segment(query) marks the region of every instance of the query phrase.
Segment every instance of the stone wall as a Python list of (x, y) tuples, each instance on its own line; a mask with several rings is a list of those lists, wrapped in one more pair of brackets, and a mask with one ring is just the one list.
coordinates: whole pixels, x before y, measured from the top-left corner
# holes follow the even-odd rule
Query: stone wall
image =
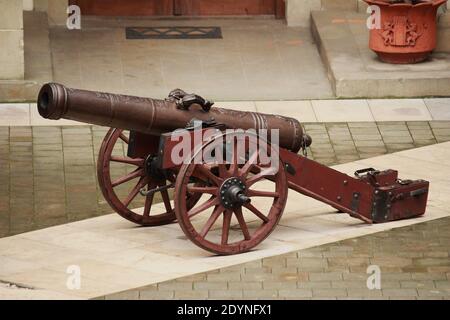
[(49, 25), (52, 26), (65, 25), (67, 20), (67, 14), (68, 0), (34, 0), (34, 10), (39, 11), (47, 12), (48, 16)]
[(0, 80), (10, 79), (19, 80), (24, 78), (24, 49), (23, 26), (23, 0), (0, 0), (0, 46), (3, 50), (0, 50)]

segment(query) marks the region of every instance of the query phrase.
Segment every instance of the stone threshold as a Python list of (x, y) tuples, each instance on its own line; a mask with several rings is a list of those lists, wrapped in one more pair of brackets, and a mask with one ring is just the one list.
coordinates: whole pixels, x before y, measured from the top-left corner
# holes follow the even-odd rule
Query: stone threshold
[[(277, 114), (298, 119), (302, 122), (367, 122), (390, 121), (428, 121), (432, 120), (445, 121), (450, 120), (450, 98), (428, 98), (426, 99), (360, 99), (338, 100), (310, 100), (288, 101), (250, 101), (216, 102), (215, 106), (238, 110)], [(68, 120), (55, 121), (43, 119), (38, 113), (36, 103), (8, 103), (0, 105), (0, 126), (56, 126), (85, 125), (87, 124)]]
[[(294, 192), (290, 193), (282, 220), (270, 237), (252, 252), (233, 256), (215, 256), (198, 248), (187, 240), (178, 225), (174, 224), (152, 228), (139, 228), (115, 214), (85, 220), (0, 239), (0, 280), (4, 285), (0, 286), (0, 298), (7, 299), (35, 298), (46, 299), (90, 299), (143, 287), (169, 280), (236, 265), (334, 242), (450, 216), (448, 193), (449, 189), (448, 180), (450, 169), (447, 159), (450, 155), (450, 142), (434, 145), (339, 165), (334, 168), (349, 174), (358, 168), (373, 167), (380, 169), (399, 168), (401, 177), (428, 179), (431, 184), (427, 213), (422, 217), (381, 224), (368, 225), (345, 214), (337, 214), (333, 208)], [(79, 266), (82, 274), (81, 288), (73, 291), (67, 287), (69, 266)], [(256, 202), (257, 207), (265, 204)], [(162, 203), (158, 210), (164, 210)]]

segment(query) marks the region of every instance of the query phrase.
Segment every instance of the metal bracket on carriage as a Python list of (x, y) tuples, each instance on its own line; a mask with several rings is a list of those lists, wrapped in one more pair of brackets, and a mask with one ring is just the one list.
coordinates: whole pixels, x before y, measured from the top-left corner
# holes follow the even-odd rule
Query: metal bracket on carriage
[(308, 156), (307, 149), (312, 143), (312, 137), (310, 135), (306, 134), (304, 134), (302, 138), (301, 145), (301, 149), (303, 156), (307, 157)]

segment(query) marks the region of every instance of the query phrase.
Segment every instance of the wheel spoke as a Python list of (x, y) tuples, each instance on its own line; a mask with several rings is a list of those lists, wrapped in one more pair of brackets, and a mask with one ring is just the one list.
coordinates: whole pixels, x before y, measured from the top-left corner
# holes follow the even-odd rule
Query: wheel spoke
[(247, 192), (247, 196), (252, 197), (256, 196), (257, 197), (266, 197), (277, 198), (279, 197), (279, 193), (277, 192), (267, 191), (253, 190), (249, 189)]
[(140, 189), (143, 188), (148, 181), (147, 177), (142, 177), (135, 186), (132, 190), (127, 197), (124, 202), (125, 207), (129, 207), (128, 206), (138, 194)]
[(205, 193), (213, 195), (217, 195), (218, 193), (218, 187), (204, 187), (192, 186), (188, 186), (186, 190), (190, 193)]
[(214, 182), (217, 186), (220, 186), (223, 181), (224, 180), (220, 178), (215, 175), (208, 169), (201, 165), (198, 165), (196, 168), (199, 172), (200, 173), (207, 178), (208, 178)]
[(124, 163), (137, 166), (139, 167), (143, 167), (144, 163), (144, 159), (137, 158), (135, 159), (129, 157), (111, 156), (111, 161), (116, 162)]
[(217, 205), (214, 210), (210, 217), (208, 219), (206, 223), (202, 229), (200, 233), (200, 236), (204, 238), (210, 230), (221, 214), (223, 213), (224, 209), (221, 205)]
[(257, 174), (251, 177), (247, 180), (247, 185), (250, 187), (252, 185), (268, 176), (272, 176), (276, 174), (278, 169), (277, 167), (270, 167), (268, 168), (263, 170)]
[(248, 209), (249, 210), (266, 223), (269, 222), (269, 218), (267, 217), (262, 213), (255, 207), (250, 203), (246, 203), (248, 204), (244, 204), (244, 207)]
[(235, 137), (233, 137), (232, 144), (232, 156), (231, 163), (229, 168), (229, 172), (231, 176), (237, 176), (239, 168), (238, 161), (237, 147), (238, 143), (236, 142), (235, 144)]
[(200, 213), (206, 210), (211, 207), (219, 204), (219, 198), (215, 197), (216, 196), (211, 196), (211, 198), (202, 204), (196, 207), (189, 210), (187, 214), (189, 218), (191, 218)]
[(249, 159), (241, 169), (240, 172), (240, 176), (243, 178), (245, 178), (256, 162), (258, 157), (258, 153), (256, 150)]
[(215, 157), (219, 174), (220, 177), (225, 178), (229, 177), (229, 176), (226, 165), (226, 159), (224, 159), (223, 152), (224, 151), (216, 147), (216, 153)]
[(229, 175), (225, 164), (223, 163), (219, 164), (218, 165), (219, 173), (220, 177), (225, 178), (227, 178)]
[(119, 185), (129, 181), (138, 177), (143, 176), (144, 172), (144, 170), (139, 168), (134, 171), (124, 176), (119, 178), (116, 180), (112, 182), (112, 187), (115, 187)]
[[(148, 217), (150, 216), (150, 212), (154, 197), (154, 193), (151, 194), (146, 197), (144, 209), (144, 211), (143, 213), (144, 217)], [(155, 187), (149, 185), (149, 189)]]
[(232, 212), (228, 210), (226, 210), (223, 216), (223, 224), (222, 231), (221, 244), (224, 245), (228, 244), (229, 231), (230, 227), (231, 220), (232, 216)]
[(239, 207), (235, 209), (234, 212), (238, 221), (244, 236), (244, 239), (247, 240), (251, 239), (251, 236), (249, 232), (248, 227), (246, 223), (242, 212), (242, 208), (240, 207)]
[(172, 208), (168, 192), (167, 190), (162, 190), (161, 193), (162, 197), (165, 207), (167, 213), (172, 212)]
[(129, 144), (129, 138), (125, 136), (126, 135), (122, 132), (121, 134), (120, 132), (119, 138), (127, 144)]

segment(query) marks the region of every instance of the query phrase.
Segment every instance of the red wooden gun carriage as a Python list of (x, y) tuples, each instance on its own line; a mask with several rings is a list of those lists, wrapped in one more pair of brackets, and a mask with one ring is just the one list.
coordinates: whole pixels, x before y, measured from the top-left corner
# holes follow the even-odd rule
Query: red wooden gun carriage
[[(295, 119), (273, 115), (213, 108), (212, 103), (195, 94), (187, 94), (181, 90), (173, 90), (167, 99), (160, 100), (72, 89), (53, 83), (43, 86), (38, 96), (38, 112), (45, 118), (56, 120), (62, 118), (111, 127), (102, 143), (97, 164), (99, 185), (107, 202), (122, 217), (143, 226), (156, 226), (171, 223), (177, 220), (187, 237), (198, 246), (217, 254), (233, 254), (245, 252), (255, 247), (273, 231), (280, 219), (286, 204), (288, 188), (328, 204), (338, 210), (369, 223), (378, 223), (419, 216), (425, 213), (429, 183), (423, 180), (399, 180), (395, 170), (378, 171), (372, 168), (359, 170), (352, 177), (311, 160), (299, 153), (311, 144), (311, 138), (304, 133), (299, 122)], [(112, 177), (112, 163), (124, 164), (133, 168), (117, 178)], [(152, 212), (153, 201), (156, 194), (161, 196), (163, 205), (158, 204), (160, 213)], [(121, 140), (127, 145), (126, 155), (114, 152)], [(117, 190), (125, 183), (133, 184), (121, 198)], [(135, 198), (143, 199), (141, 208), (132, 207)], [(275, 129), (279, 136), (265, 135)], [(173, 203), (169, 198), (173, 189)]]

